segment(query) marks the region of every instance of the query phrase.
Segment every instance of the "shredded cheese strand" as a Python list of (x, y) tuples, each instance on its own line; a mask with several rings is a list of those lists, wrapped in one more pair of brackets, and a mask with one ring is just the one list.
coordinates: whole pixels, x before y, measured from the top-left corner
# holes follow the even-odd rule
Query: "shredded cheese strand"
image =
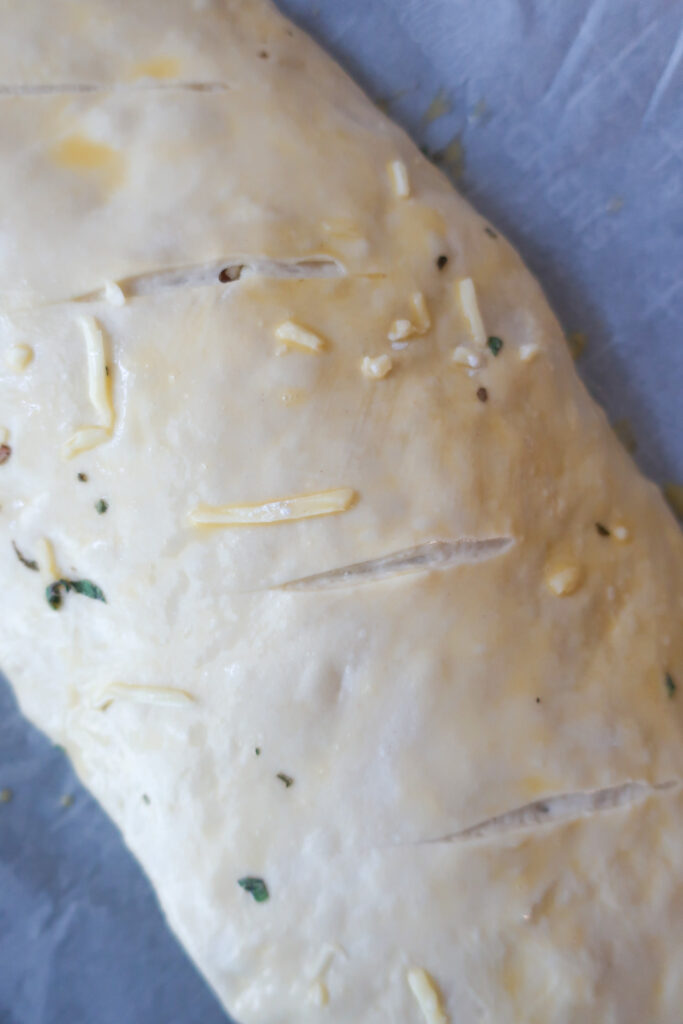
[(468, 324), (472, 339), (478, 346), (485, 348), (487, 341), (487, 337), (479, 307), (474, 283), (471, 278), (463, 278), (456, 282), (457, 295), (462, 312)]
[(112, 683), (105, 688), (95, 702), (96, 707), (104, 710), (116, 700), (120, 700), (166, 707), (185, 707), (196, 702), (196, 698), (184, 690), (166, 687), (148, 686), (120, 683)]
[(106, 361), (104, 339), (102, 331), (93, 317), (82, 317), (80, 321), (85, 337), (88, 367), (88, 387), (90, 400), (98, 416), (101, 425), (107, 429), (111, 429), (113, 425), (113, 412)]
[(347, 511), (356, 500), (354, 489), (343, 487), (327, 491), (278, 499), (261, 504), (241, 504), (218, 506), (199, 506), (190, 513), (189, 518), (191, 524), (195, 526), (209, 525), (232, 526), (270, 524), (329, 515)]
[(110, 433), (105, 427), (85, 427), (78, 430), (66, 441), (62, 447), (62, 454), (64, 458), (70, 459), (83, 452), (91, 449), (105, 442), (109, 438)]
[(427, 1024), (449, 1024), (449, 1019), (443, 1010), (438, 992), (428, 973), (422, 968), (411, 968), (407, 974), (408, 984), (421, 1010)]
[(285, 321), (276, 329), (275, 333), (277, 338), (286, 345), (292, 345), (298, 348), (312, 352), (319, 353), (323, 351), (325, 347), (323, 339), (312, 331), (302, 327), (291, 321)]

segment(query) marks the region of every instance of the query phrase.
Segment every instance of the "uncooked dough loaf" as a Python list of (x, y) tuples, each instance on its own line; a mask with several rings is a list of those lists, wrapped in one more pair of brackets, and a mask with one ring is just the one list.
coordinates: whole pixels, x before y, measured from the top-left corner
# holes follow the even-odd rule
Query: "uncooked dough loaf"
[(0, 6), (0, 194), (4, 197), (0, 242), (0, 660), (27, 715), (68, 750), (82, 778), (118, 824), (155, 885), (171, 925), (240, 1024), (578, 1024), (680, 1024), (683, 1001), (683, 725), (682, 536), (654, 486), (641, 478), (578, 380), (557, 323), (520, 258), (325, 55), (263, 0), (133, 2), (6, 0)]

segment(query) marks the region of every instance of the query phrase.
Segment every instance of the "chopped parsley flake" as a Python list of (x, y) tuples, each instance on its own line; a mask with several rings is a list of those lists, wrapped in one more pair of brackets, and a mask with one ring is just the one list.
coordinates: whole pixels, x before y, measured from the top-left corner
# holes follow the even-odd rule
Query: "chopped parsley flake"
[(498, 356), (503, 347), (503, 342), (501, 338), (494, 336), (488, 337), (487, 345), (490, 350), (494, 356)]
[(108, 502), (104, 499), (99, 499), (95, 505), (95, 509), (100, 516), (106, 513), (109, 507)]
[(597, 531), (600, 536), (607, 537), (611, 535), (610, 530), (601, 523), (597, 521), (595, 525)]
[(9, 803), (13, 797), (13, 793), (11, 789), (7, 788), (3, 788), (0, 792), (0, 804), (5, 803)]
[(14, 541), (12, 541), (12, 546), (19, 561), (27, 568), (32, 571), (39, 571), (39, 564), (34, 560), (26, 558), (21, 552)]
[(249, 876), (238, 879), (238, 884), (249, 893), (253, 896), (254, 900), (260, 903), (269, 900), (269, 891), (263, 879)]
[(665, 685), (667, 693), (670, 699), (674, 698), (677, 691), (677, 685), (674, 680), (671, 674), (667, 672), (665, 675)]
[(283, 782), (286, 788), (290, 788), (294, 783), (294, 779), (288, 775), (284, 773), (278, 773), (276, 777)]
[(256, 747), (255, 750), (255, 754), (256, 756), (260, 756), (261, 754), (261, 749), (260, 747)]
[(100, 588), (95, 584), (88, 580), (75, 580), (59, 579), (49, 585), (46, 589), (46, 599), (52, 608), (57, 610), (61, 607), (63, 600), (63, 592), (73, 591), (86, 597), (106, 603), (106, 597)]
[(498, 237), (497, 233), (489, 226), (488, 225), (484, 227), (484, 232), (492, 238), (497, 239)]
[(150, 805), (151, 801), (149, 796), (147, 794), (143, 794), (142, 797), (143, 802), (147, 805)]

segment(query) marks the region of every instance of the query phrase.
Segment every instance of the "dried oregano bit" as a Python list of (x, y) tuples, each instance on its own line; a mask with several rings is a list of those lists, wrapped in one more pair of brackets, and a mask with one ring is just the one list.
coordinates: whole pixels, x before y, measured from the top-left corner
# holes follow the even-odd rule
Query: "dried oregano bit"
[(46, 589), (46, 599), (48, 603), (53, 609), (57, 610), (62, 607), (63, 600), (63, 596), (62, 592), (67, 593), (71, 591), (86, 597), (106, 603), (106, 598), (102, 590), (95, 584), (88, 580), (77, 580), (59, 579), (48, 585)]
[(108, 502), (104, 499), (100, 498), (95, 504), (95, 509), (98, 514), (102, 515), (106, 513), (109, 507)]
[(487, 345), (490, 350), (494, 356), (498, 356), (502, 349), (504, 344), (503, 340), (496, 336), (490, 336), (487, 341)]
[(263, 879), (251, 876), (247, 876), (238, 880), (238, 884), (247, 892), (252, 895), (255, 901), (260, 903), (269, 900), (269, 891)]
[(19, 549), (14, 541), (12, 541), (12, 546), (19, 561), (27, 568), (32, 571), (39, 571), (39, 566), (37, 561), (25, 557)]
[(448, 262), (448, 256), (444, 254), (438, 256), (436, 263), (438, 269), (443, 270), (446, 266)]
[(79, 482), (88, 482), (88, 478), (87, 474), (83, 472), (79, 472), (77, 475), (77, 478)]
[(666, 690), (669, 698), (672, 699), (675, 697), (677, 690), (677, 685), (675, 682), (671, 673), (667, 672), (664, 679), (665, 685)]
[(485, 233), (490, 237), (494, 239), (498, 239), (498, 235), (490, 226), (486, 225), (484, 228)]
[(597, 531), (600, 536), (605, 537), (609, 537), (611, 534), (609, 529), (600, 522), (596, 522), (595, 525)]
[(283, 782), (286, 788), (290, 788), (294, 783), (294, 779), (290, 776), (285, 773), (280, 772), (282, 773), (278, 773), (276, 777)]

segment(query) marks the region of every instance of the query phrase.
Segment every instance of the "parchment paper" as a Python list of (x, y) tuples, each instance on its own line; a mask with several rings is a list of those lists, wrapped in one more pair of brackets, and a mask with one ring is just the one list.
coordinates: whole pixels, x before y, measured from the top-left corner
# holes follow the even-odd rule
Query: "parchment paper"
[[(683, 3), (672, 0), (281, 0), (281, 7), (315, 35), (430, 153), (436, 153), (476, 206), (516, 244), (544, 286), (566, 330), (586, 336), (579, 371), (614, 420), (628, 419), (640, 466), (658, 481), (683, 479)], [(21, 719), (7, 685), (0, 678), (0, 790), (12, 790), (12, 800), (0, 804), (0, 1024), (225, 1024), (226, 1016), (166, 928), (149, 884), (94, 801), (79, 787), (65, 756)]]

